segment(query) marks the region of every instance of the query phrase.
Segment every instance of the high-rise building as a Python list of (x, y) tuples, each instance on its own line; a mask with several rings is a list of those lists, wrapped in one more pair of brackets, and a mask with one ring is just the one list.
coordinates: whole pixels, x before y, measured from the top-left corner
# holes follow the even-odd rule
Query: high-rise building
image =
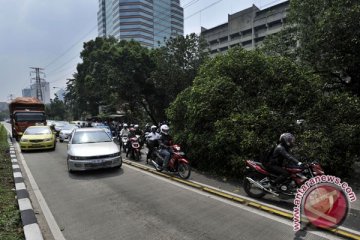
[(22, 89), (22, 97), (31, 97), (31, 89), (29, 88), (26, 88)]
[(249, 50), (261, 45), (265, 37), (279, 32), (283, 27), (286, 20), (287, 14), (289, 7), (289, 1), (286, 1), (279, 4), (261, 10), (254, 5), (251, 7), (233, 14), (228, 15), (228, 22), (209, 29), (203, 28), (201, 30), (201, 34), (207, 41), (209, 45), (211, 55), (215, 55), (219, 53), (227, 51), (230, 47), (240, 46)]
[(98, 23), (98, 35), (101, 37), (113, 36), (118, 39), (123, 40), (130, 40), (132, 39), (147, 47), (157, 47), (163, 45), (165, 41), (163, 40), (179, 35), (183, 35), (184, 31), (184, 26), (183, 9), (180, 5), (179, 0), (99, 0)]
[[(49, 82), (43, 81), (41, 83), (41, 89), (43, 100), (42, 98), (43, 103), (47, 104), (50, 103), (50, 91)], [(34, 97), (36, 98), (37, 96), (36, 85), (37, 87), (36, 83), (32, 83), (34, 84), (31, 84), (30, 88), (26, 88), (22, 89), (22, 96), (25, 97)]]

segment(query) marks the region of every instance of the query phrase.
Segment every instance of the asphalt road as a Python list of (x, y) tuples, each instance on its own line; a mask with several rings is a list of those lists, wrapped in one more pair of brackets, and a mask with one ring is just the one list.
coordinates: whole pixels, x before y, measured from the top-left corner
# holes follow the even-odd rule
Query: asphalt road
[(111, 169), (72, 174), (68, 173), (66, 167), (66, 143), (58, 143), (55, 151), (43, 151), (23, 153), (24, 158), (44, 198), (65, 238), (69, 240), (101, 239), (326, 239), (333, 236), (327, 233), (312, 231), (293, 233), (291, 221), (285, 220), (260, 211), (220, 199), (204, 193), (174, 183), (170, 181), (141, 171), (125, 165), (119, 170)]

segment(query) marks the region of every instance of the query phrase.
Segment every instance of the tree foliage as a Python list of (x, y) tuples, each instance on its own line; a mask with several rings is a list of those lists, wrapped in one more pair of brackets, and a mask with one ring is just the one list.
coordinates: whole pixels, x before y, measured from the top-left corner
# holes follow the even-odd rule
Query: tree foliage
[[(232, 49), (227, 54), (216, 57), (203, 65), (192, 86), (183, 91), (171, 105), (168, 111), (168, 115), (171, 120), (176, 139), (186, 147), (194, 164), (200, 168), (237, 175), (241, 174), (244, 166), (244, 159), (260, 156), (264, 150), (269, 149), (276, 141), (279, 135), (284, 132), (294, 132), (300, 141), (297, 152), (321, 161), (326, 167), (337, 165), (343, 160), (343, 154), (347, 154), (347, 159), (351, 162), (358, 154), (356, 147), (359, 141), (358, 130), (348, 135), (340, 132), (344, 126), (348, 129), (347, 133), (359, 127), (359, 122), (352, 117), (350, 118), (350, 113), (359, 109), (359, 103), (350, 96), (345, 94), (341, 95), (325, 94), (322, 90), (321, 78), (315, 75), (307, 68), (301, 68), (286, 58), (281, 57), (267, 56), (257, 51), (250, 52), (240, 49)], [(349, 118), (333, 118), (339, 111)], [(295, 123), (300, 119), (305, 119), (306, 124), (300, 126)], [(337, 167), (336, 173), (346, 174)], [(341, 104), (341, 100), (347, 100), (345, 107)], [(329, 113), (329, 105), (334, 110)]]
[(63, 101), (59, 100), (58, 96), (54, 96), (56, 97), (54, 99), (50, 99), (50, 104), (45, 105), (47, 117), (48, 119), (57, 120), (61, 120), (68, 119), (69, 115), (68, 117), (69, 112), (67, 111), (65, 103)]
[[(268, 51), (286, 56), (286, 53), (293, 52), (301, 64), (306, 64), (312, 67), (316, 73), (321, 74), (327, 82), (328, 88), (345, 89), (360, 97), (360, 72), (359, 68), (360, 60), (358, 54), (360, 51), (360, 25), (358, 20), (360, 17), (360, 2), (353, 0), (323, 0), (319, 1), (303, 0), (294, 0), (290, 2), (290, 10), (288, 16), (288, 24), (284, 31), (276, 37), (266, 41), (265, 48)], [(298, 41), (295, 45), (293, 40)], [(296, 46), (296, 51), (293, 50)]]
[(164, 47), (150, 50), (133, 41), (118, 41), (114, 38), (97, 38), (84, 44), (84, 48), (81, 53), (82, 63), (78, 64), (74, 78), (69, 80), (68, 87), (67, 101), (73, 110), (74, 116), (80, 117), (88, 115), (97, 116), (99, 106), (105, 106), (108, 111), (113, 112), (118, 109), (124, 110), (129, 118), (138, 119), (147, 118), (156, 123), (165, 119), (165, 110), (175, 98), (177, 94), (190, 85), (195, 77), (200, 64), (206, 59), (207, 54), (204, 41), (194, 34), (184, 36), (169, 39)]

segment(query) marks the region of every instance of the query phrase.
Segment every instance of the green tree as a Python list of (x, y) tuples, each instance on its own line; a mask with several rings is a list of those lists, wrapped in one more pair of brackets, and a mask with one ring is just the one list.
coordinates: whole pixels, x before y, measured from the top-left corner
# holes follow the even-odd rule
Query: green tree
[(45, 105), (47, 117), (48, 119), (57, 120), (64, 120), (68, 118), (68, 112), (66, 111), (66, 107), (63, 101), (59, 100), (58, 96), (54, 96), (56, 97), (54, 99), (50, 99), (50, 104)]
[(165, 110), (180, 92), (191, 85), (198, 72), (200, 66), (208, 57), (207, 43), (201, 36), (194, 34), (183, 36), (178, 36), (175, 38), (171, 38), (166, 41), (166, 45), (160, 48), (153, 50), (152, 57), (154, 59), (156, 66), (155, 70), (151, 74), (151, 79), (154, 84), (156, 95), (155, 100), (158, 107), (157, 109), (156, 116), (158, 120), (165, 120)]
[[(300, 67), (288, 58), (268, 56), (258, 51), (247, 52), (241, 49), (231, 49), (228, 53), (214, 58), (203, 65), (192, 86), (183, 91), (171, 105), (167, 112), (175, 134), (175, 138), (185, 146), (193, 163), (200, 168), (239, 176), (242, 172), (244, 165), (244, 159), (255, 158), (261, 155), (263, 151), (268, 149), (276, 142), (279, 135), (284, 132), (292, 132), (298, 137), (300, 143), (297, 150), (303, 156), (309, 156), (321, 161), (329, 169), (336, 165), (332, 170), (338, 174), (346, 174), (342, 166), (344, 151), (347, 156), (348, 163), (352, 162), (358, 155), (356, 148), (360, 139), (356, 136), (358, 130), (349, 135), (340, 132), (343, 126), (347, 134), (352, 130), (359, 129), (358, 112), (355, 117), (350, 117), (350, 113), (358, 111), (359, 103), (348, 95), (344, 95), (340, 98), (336, 95), (323, 93), (321, 78), (311, 73), (311, 69)], [(339, 111), (349, 119), (333, 118)], [(300, 119), (305, 119), (306, 124), (300, 126), (295, 123)], [(341, 99), (347, 104), (342, 106)], [(329, 113), (329, 105), (333, 109)], [(343, 151), (346, 146), (352, 146)]]
[[(270, 41), (266, 41), (265, 48), (268, 52), (276, 53), (285, 56), (290, 52), (294, 52), (300, 63), (309, 65), (319, 74), (323, 76), (326, 81), (328, 89), (346, 89), (360, 97), (360, 72), (359, 68), (360, 60), (358, 53), (360, 50), (360, 31), (358, 18), (360, 18), (360, 2), (353, 0), (324, 0), (320, 1), (302, 0), (291, 0), (286, 30)], [(295, 39), (298, 44), (293, 44)], [(294, 46), (298, 49), (294, 50)]]

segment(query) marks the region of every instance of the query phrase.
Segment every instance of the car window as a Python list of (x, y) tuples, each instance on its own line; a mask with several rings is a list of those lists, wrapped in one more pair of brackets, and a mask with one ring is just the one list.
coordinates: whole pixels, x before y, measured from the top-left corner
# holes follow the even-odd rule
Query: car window
[(112, 140), (106, 132), (102, 131), (87, 131), (89, 132), (83, 131), (79, 131), (81, 132), (75, 132), (72, 139), (72, 144), (81, 144), (88, 143), (107, 142), (111, 142)]
[(23, 135), (39, 135), (50, 134), (52, 133), (50, 129), (48, 128), (27, 128)]

